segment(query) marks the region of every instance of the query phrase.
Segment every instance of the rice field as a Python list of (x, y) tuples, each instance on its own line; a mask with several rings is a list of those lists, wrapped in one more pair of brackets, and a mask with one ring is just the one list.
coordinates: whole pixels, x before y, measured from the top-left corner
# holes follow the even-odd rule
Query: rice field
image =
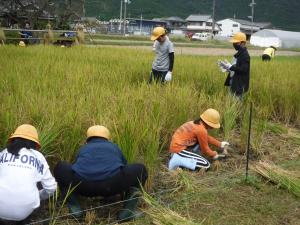
[(279, 58), (270, 63), (262, 63), (259, 58), (252, 58), (251, 65), (251, 91), (241, 104), (229, 95), (223, 84), (225, 77), (218, 69), (216, 62), (219, 57), (180, 56), (176, 57), (173, 82), (168, 85), (147, 85), (153, 54), (142, 50), (79, 47), (73, 48), (61, 48), (37, 46), (28, 48), (18, 48), (10, 46), (0, 48), (1, 62), (0, 61), (1, 79), (0, 141), (5, 145), (7, 138), (19, 123), (31, 123), (38, 127), (42, 138), (44, 153), (56, 159), (72, 160), (76, 154), (79, 146), (85, 142), (85, 130), (92, 124), (103, 124), (111, 130), (114, 141), (122, 148), (130, 163), (137, 160), (143, 161), (151, 168), (160, 160), (159, 153), (162, 149), (165, 153), (173, 131), (185, 121), (197, 118), (202, 111), (209, 107), (216, 108), (223, 116), (223, 129), (218, 131), (219, 137), (230, 140), (230, 132), (234, 131), (235, 119), (239, 113), (246, 114), (249, 101), (254, 103), (254, 121), (277, 121), (296, 126), (300, 125), (300, 74), (296, 72), (300, 70), (299, 57)]
[[(272, 129), (282, 132), (291, 127), (297, 129), (300, 125), (300, 57), (278, 57), (270, 63), (262, 63), (259, 57), (251, 57), (251, 89), (241, 103), (231, 96), (223, 85), (226, 76), (219, 71), (216, 63), (220, 56), (202, 56), (176, 55), (172, 83), (163, 86), (159, 84), (148, 85), (147, 83), (154, 54), (146, 50), (104, 47), (81, 47), (63, 48), (47, 46), (34, 46), (23, 48), (12, 46), (0, 47), (0, 136), (1, 146), (5, 147), (7, 139), (17, 126), (23, 123), (31, 123), (39, 129), (43, 152), (52, 166), (59, 160), (73, 161), (79, 148), (85, 141), (85, 134), (88, 127), (95, 124), (106, 125), (112, 132), (113, 141), (119, 145), (129, 162), (144, 162), (149, 170), (150, 177), (147, 186), (147, 190), (155, 189), (155, 179), (157, 168), (162, 164), (166, 164), (170, 139), (174, 130), (184, 122), (198, 118), (201, 112), (210, 107), (219, 110), (222, 117), (222, 127), (213, 133), (219, 138), (227, 140), (235, 145), (243, 156), (246, 147), (249, 105), (251, 101), (254, 105), (252, 148), (257, 155), (264, 155), (263, 142), (267, 135), (266, 131)], [(230, 61), (231, 57), (222, 57)], [(238, 127), (235, 121), (240, 121)]]

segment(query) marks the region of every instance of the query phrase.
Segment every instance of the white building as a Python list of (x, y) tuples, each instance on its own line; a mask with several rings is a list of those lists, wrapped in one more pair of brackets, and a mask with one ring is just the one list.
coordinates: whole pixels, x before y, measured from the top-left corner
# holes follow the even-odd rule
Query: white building
[[(213, 21), (211, 15), (190, 15), (190, 16), (186, 18), (187, 24), (187, 31), (190, 32), (196, 33), (199, 32), (210, 32), (212, 31)], [(214, 32), (215, 34), (219, 32), (220, 30), (219, 26), (216, 23), (215, 26)]]
[(263, 29), (270, 28), (272, 27), (272, 24), (268, 22), (256, 22), (252, 24), (251, 21), (244, 20), (238, 19), (227, 18), (219, 21), (217, 21), (217, 23), (221, 30), (218, 34), (225, 37), (229, 37), (238, 32), (244, 32), (248, 37), (248, 39), (251, 35), (251, 32), (254, 32), (253, 33)]
[(217, 23), (221, 30), (219, 33), (220, 36), (226, 37), (230, 37), (235, 33), (239, 32), (240, 30), (241, 24), (231, 19), (222, 19), (224, 20), (217, 21)]

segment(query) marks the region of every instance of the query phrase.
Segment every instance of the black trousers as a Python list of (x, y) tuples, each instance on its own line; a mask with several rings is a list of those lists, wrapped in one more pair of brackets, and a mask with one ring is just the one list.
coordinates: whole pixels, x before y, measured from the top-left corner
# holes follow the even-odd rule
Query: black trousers
[(160, 82), (161, 83), (165, 83), (165, 77), (168, 71), (159, 71), (152, 69), (152, 76), (154, 77), (150, 77), (149, 83), (153, 82), (152, 81), (153, 79), (156, 83)]
[(271, 57), (269, 55), (265, 54), (263, 54), (262, 57), (262, 61), (270, 61), (271, 59)]
[(63, 195), (65, 195), (70, 187), (73, 187), (77, 186), (74, 191), (75, 194), (77, 194), (88, 197), (93, 197), (100, 196), (107, 197), (126, 192), (132, 187), (139, 188), (141, 184), (143, 187), (148, 177), (147, 170), (143, 164), (132, 164), (122, 167), (118, 173), (112, 177), (106, 180), (102, 181), (86, 181), (84, 180), (72, 170), (70, 162), (61, 161), (55, 166), (54, 171), (54, 176), (56, 179), (61, 190)]
[(4, 220), (0, 218), (0, 225), (25, 225), (30, 223), (30, 219), (32, 214), (30, 215), (25, 219), (21, 221), (12, 221)]

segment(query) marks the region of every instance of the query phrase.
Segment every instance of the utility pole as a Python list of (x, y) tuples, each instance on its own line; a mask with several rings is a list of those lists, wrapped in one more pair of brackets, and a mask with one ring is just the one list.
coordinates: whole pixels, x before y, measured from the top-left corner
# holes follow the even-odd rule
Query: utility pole
[(253, 33), (253, 29), (254, 23), (253, 25), (254, 21), (254, 10), (255, 4), (256, 4), (254, 0), (252, 0), (252, 1), (249, 6), (251, 7), (251, 16), (248, 17), (251, 18), (251, 36)]
[(121, 32), (122, 28), (121, 30), (122, 26), (122, 20), (123, 6), (123, 1), (125, 0), (121, 0), (120, 3), (120, 19), (119, 23), (120, 21), (119, 28), (120, 34)]
[(123, 33), (125, 37), (126, 34), (126, 16), (127, 6), (128, 0), (124, 0), (124, 25), (123, 30), (124, 28)]
[(127, 20), (126, 22), (127, 17), (126, 19), (127, 9), (127, 4), (130, 4), (131, 2), (131, 0), (124, 0), (124, 28), (123, 33), (124, 31), (124, 37), (126, 34), (126, 24)]
[(212, 30), (211, 35), (212, 33), (211, 38), (212, 40), (214, 37), (215, 23), (215, 0), (213, 0), (212, 13)]
[(141, 13), (140, 22), (140, 36), (142, 33), (142, 23), (143, 17)]
[(82, 5), (83, 17), (87, 16), (86, 15), (85, 4), (85, 0), (82, 0)]

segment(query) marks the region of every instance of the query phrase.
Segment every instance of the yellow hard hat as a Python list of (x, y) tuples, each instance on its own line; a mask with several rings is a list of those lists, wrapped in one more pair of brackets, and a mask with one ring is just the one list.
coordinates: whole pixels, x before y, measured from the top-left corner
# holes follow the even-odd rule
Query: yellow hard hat
[(27, 45), (23, 42), (25, 41), (20, 41), (19, 44), (20, 47), (25, 47)]
[(36, 128), (33, 126), (28, 124), (24, 124), (20, 126), (19, 125), (15, 131), (9, 138), (9, 140), (17, 137), (22, 138), (33, 141), (33, 142), (37, 143), (39, 147), (41, 146), (39, 140), (38, 134)]
[(110, 131), (105, 127), (100, 125), (94, 125), (96, 126), (92, 126), (88, 128), (87, 133), (87, 138), (94, 137), (101, 137), (105, 138), (109, 140), (111, 139)]
[(151, 39), (153, 41), (157, 40), (159, 37), (166, 34), (165, 29), (162, 27), (155, 27), (152, 32)]
[(210, 108), (208, 109), (200, 115), (200, 118), (208, 125), (213, 128), (220, 128), (220, 115), (218, 111), (214, 109)]
[(236, 32), (230, 40), (231, 43), (233, 43), (246, 42), (246, 36), (245, 34), (241, 32), (237, 32), (237, 34)]

